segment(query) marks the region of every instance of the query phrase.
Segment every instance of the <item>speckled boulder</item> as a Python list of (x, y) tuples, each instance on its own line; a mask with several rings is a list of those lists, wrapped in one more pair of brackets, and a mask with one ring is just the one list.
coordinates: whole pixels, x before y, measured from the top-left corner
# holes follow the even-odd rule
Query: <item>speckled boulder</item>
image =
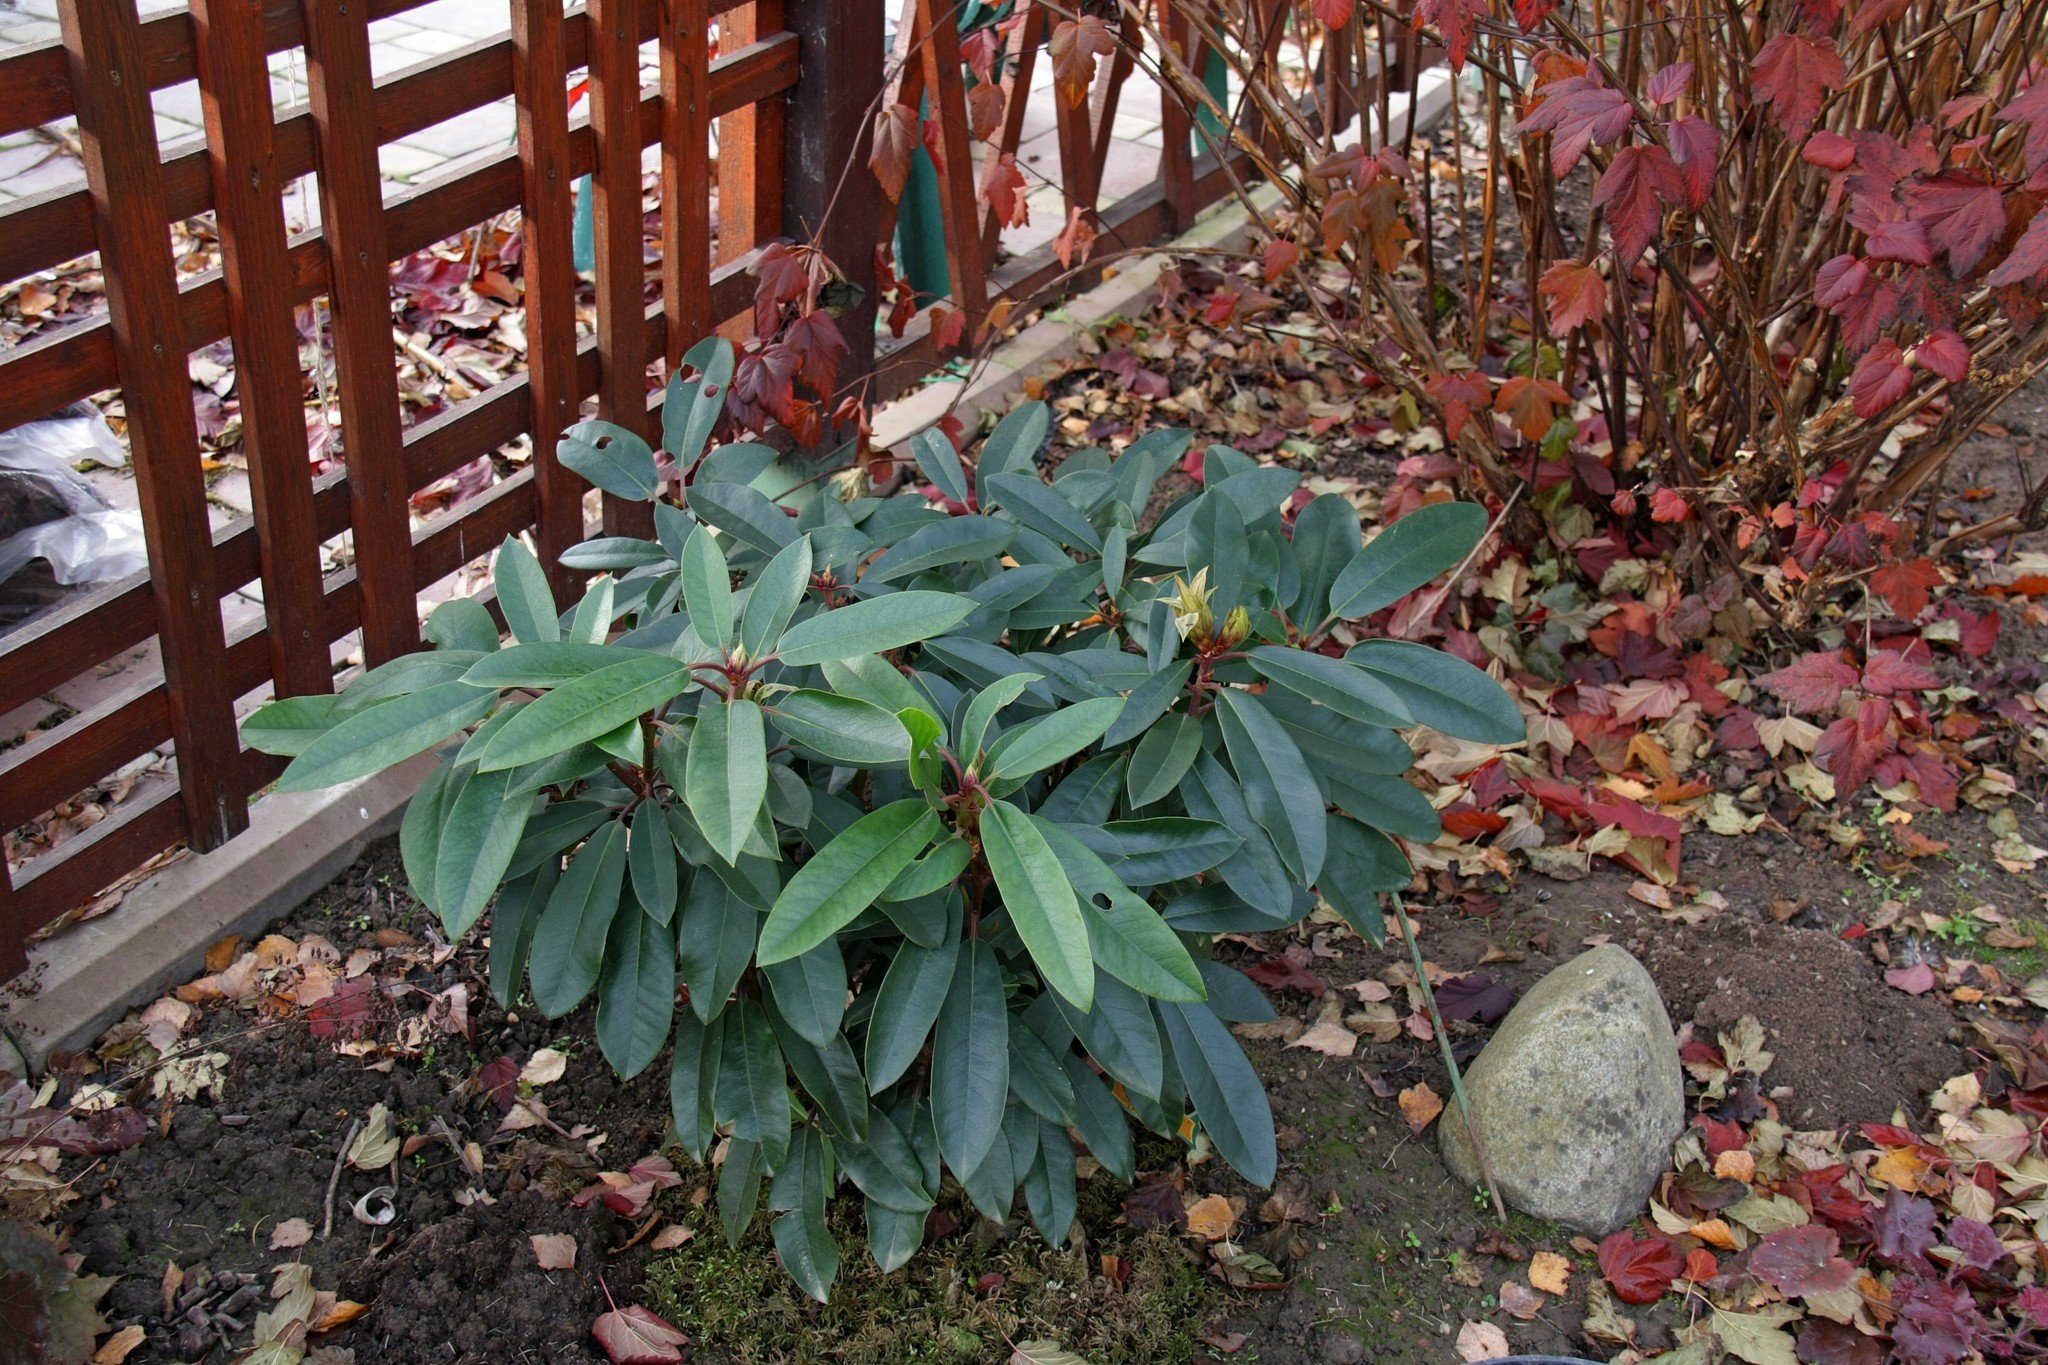
[[(1526, 1212), (1596, 1236), (1611, 1232), (1638, 1216), (1669, 1160), (1670, 1146), (1685, 1122), (1683, 1080), (1674, 1032), (1654, 982), (1638, 960), (1610, 943), (1590, 950), (1551, 971), (1522, 998), (1469, 1068), (1465, 1080), (1475, 1123), (1503, 1198)], [(1484, 1182), (1468, 1135), (1454, 1103), (1439, 1121), (1442, 1156), (1457, 1179), (1476, 1186)]]

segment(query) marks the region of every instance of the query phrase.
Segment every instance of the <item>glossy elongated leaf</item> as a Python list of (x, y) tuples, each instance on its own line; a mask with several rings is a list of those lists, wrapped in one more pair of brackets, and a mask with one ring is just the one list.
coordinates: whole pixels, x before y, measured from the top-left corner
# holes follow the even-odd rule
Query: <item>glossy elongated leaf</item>
[(1055, 488), (1048, 485), (1033, 472), (993, 474), (984, 481), (996, 503), (1025, 525), (1059, 544), (1096, 552), (1101, 549), (1101, 535), (1082, 513)]
[(1361, 726), (1333, 712), (1277, 689), (1270, 689), (1262, 696), (1262, 704), (1289, 732), (1316, 770), (1327, 775), (1391, 775), (1405, 772), (1414, 763), (1414, 752), (1389, 729)]
[(693, 484), (689, 491), (689, 509), (704, 523), (730, 535), (738, 542), (767, 555), (774, 555), (798, 537), (795, 523), (778, 505), (757, 489), (744, 484), (712, 481)]
[(1207, 992), (1207, 1004), (1219, 1018), (1231, 1023), (1267, 1023), (1277, 1019), (1277, 1013), (1270, 1001), (1249, 977), (1233, 968), (1213, 960), (1204, 960), (1200, 965)]
[(1011, 1028), (1010, 1033), (1010, 1075), (1013, 1094), (1035, 1113), (1053, 1123), (1072, 1123), (1074, 1116), (1072, 1085), (1049, 1048), (1030, 1028)]
[(977, 607), (973, 599), (945, 592), (903, 591), (860, 601), (801, 620), (784, 633), (779, 649), (782, 663), (790, 667), (803, 667), (888, 651), (945, 633)]
[(495, 560), (493, 577), (500, 607), (515, 640), (524, 643), (554, 641), (560, 638), (559, 611), (543, 569), (535, 555), (517, 537), (508, 537), (501, 547)]
[(1023, 404), (1009, 413), (999, 422), (983, 445), (976, 463), (976, 488), (979, 505), (985, 509), (993, 505), (995, 498), (989, 483), (993, 476), (1009, 472), (1034, 470), (1037, 454), (1045, 445), (1051, 412), (1044, 404)]
[(701, 533), (690, 537), (683, 550), (681, 566), (682, 590), (692, 629), (706, 643), (718, 650), (728, 649), (734, 641), (735, 619), (732, 588), (726, 557), (715, 536)]
[(514, 767), (551, 756), (582, 742), (595, 740), (627, 722), (661, 707), (691, 685), (691, 674), (683, 664), (658, 656), (638, 656), (601, 668), (553, 690), (521, 708), (484, 749), (479, 766), (485, 771)]
[(935, 1202), (924, 1186), (924, 1169), (906, 1136), (889, 1115), (878, 1110), (870, 1110), (867, 1140), (834, 1142), (833, 1151), (842, 1167), (871, 1203), (897, 1212), (923, 1215)]
[(442, 651), (469, 651), (484, 653), (495, 651), (501, 645), (499, 628), (484, 605), (472, 597), (455, 597), (442, 602), (433, 609), (423, 631), (424, 637)]
[(768, 780), (765, 728), (761, 708), (751, 700), (740, 698), (721, 703), (709, 701), (699, 708), (686, 759), (684, 795), (692, 816), (713, 850), (728, 864), (735, 863), (760, 815), (767, 794)]
[(662, 407), (663, 444), (666, 452), (685, 469), (699, 459), (720, 415), (724, 412), (728, 392), (737, 364), (732, 342), (720, 336), (697, 341), (683, 357), (684, 366), (698, 371), (694, 379), (671, 378)]
[(1122, 697), (1102, 697), (1080, 702), (1034, 719), (1005, 732), (989, 750), (984, 768), (990, 775), (1012, 780), (1024, 778), (1061, 762), (1100, 739), (1126, 705)]
[(1104, 743), (1112, 747), (1119, 746), (1143, 734), (1165, 714), (1185, 691), (1193, 666), (1193, 660), (1179, 660), (1165, 665), (1129, 693), (1126, 705), (1104, 736)]
[(1307, 701), (1320, 704), (1335, 713), (1370, 726), (1397, 728), (1412, 724), (1414, 719), (1396, 692), (1366, 670), (1345, 661), (1304, 650), (1273, 646), (1262, 646), (1251, 651), (1250, 662), (1254, 669), (1281, 687)]
[(338, 698), (330, 694), (276, 699), (262, 706), (242, 724), (242, 738), (249, 747), (268, 754), (296, 756), (336, 724), (339, 718), (333, 714)]
[(637, 501), (650, 501), (659, 493), (660, 483), (651, 448), (637, 435), (610, 422), (590, 421), (572, 425), (556, 445), (559, 462), (598, 488), (617, 497)]
[(1346, 817), (1338, 816), (1331, 819), (1329, 853), (1318, 889), (1322, 896), (1355, 930), (1377, 947), (1385, 942), (1385, 925), (1377, 893), (1404, 890), (1413, 876), (1412, 869), (1397, 845), (1378, 830), (1368, 828)]
[(846, 1006), (847, 978), (845, 959), (838, 942), (829, 938), (803, 954), (762, 968), (780, 1013), (797, 1034), (816, 1047), (827, 1047), (837, 1035)]
[(937, 567), (992, 559), (1008, 548), (1018, 533), (1016, 525), (988, 516), (957, 516), (918, 528), (870, 563), (861, 580), (869, 584), (891, 582)]
[(1130, 1092), (1157, 1099), (1163, 1076), (1163, 1052), (1159, 1033), (1149, 1001), (1138, 992), (1098, 968), (1094, 1008), (1084, 1012), (1055, 997), (1059, 1012), (1093, 1058)]
[(1214, 594), (1211, 605), (1219, 615), (1249, 599), (1245, 589), (1249, 577), (1250, 545), (1244, 518), (1233, 501), (1214, 488), (1198, 497), (1185, 531), (1186, 565), (1190, 575), (1206, 569), (1208, 586)]
[(333, 716), (335, 723), (387, 700), (420, 692), (439, 684), (458, 680), (484, 655), (474, 651), (436, 650), (408, 654), (379, 665), (347, 685), (334, 699)]
[(865, 700), (822, 691), (799, 689), (778, 696), (769, 704), (769, 715), (778, 730), (790, 740), (831, 761), (851, 767), (883, 767), (908, 761), (911, 737), (895, 714)]
[(1178, 790), (1191, 815), (1238, 831), (1244, 838), (1242, 846), (1219, 865), (1218, 872), (1231, 891), (1259, 911), (1271, 916), (1285, 916), (1292, 910), (1294, 886), (1270, 838), (1255, 824), (1243, 790), (1213, 755), (1202, 753)]
[(718, 1015), (751, 961), (760, 923), (760, 913), (734, 892), (721, 877), (708, 870), (699, 870), (688, 884), (682, 907), (678, 935), (681, 973), (690, 990), (692, 1009), (701, 1020), (709, 1021)]
[(1434, 841), (1441, 832), (1440, 818), (1426, 797), (1403, 778), (1397, 776), (1351, 780), (1332, 777), (1330, 781), (1331, 798), (1344, 810), (1370, 826), (1418, 843), (1426, 844)]
[(461, 680), (475, 687), (498, 689), (556, 689), (606, 667), (625, 662), (656, 660), (673, 664), (666, 656), (630, 647), (563, 641), (534, 644), (516, 644), (481, 658), (465, 671)]
[(1320, 872), (1327, 845), (1327, 822), (1322, 795), (1312, 782), (1301, 780), (1308, 764), (1288, 734), (1254, 696), (1231, 688), (1217, 695), (1217, 713), (1224, 740), (1252, 816), (1267, 833), (1296, 885), (1312, 885)]
[(1145, 733), (1131, 755), (1127, 776), (1127, 788), (1131, 806), (1140, 809), (1162, 799), (1175, 789), (1200, 752), (1203, 726), (1200, 721), (1184, 713), (1173, 713), (1164, 717)]
[(508, 876), (522, 875), (567, 849), (596, 829), (612, 815), (609, 808), (595, 801), (574, 800), (545, 806), (529, 818), (526, 829), (507, 871)]
[(903, 1076), (924, 1046), (950, 990), (959, 955), (956, 946), (950, 939), (937, 948), (927, 948), (908, 941), (899, 947), (877, 990), (864, 1046), (870, 1093), (879, 1093)]
[(459, 791), (462, 777), (455, 766), (444, 762), (435, 766), (408, 803), (400, 828), (401, 862), (414, 893), (421, 901), (439, 912), (438, 867), (439, 850), (447, 809)]
[(694, 1160), (702, 1160), (714, 1137), (716, 1088), (723, 1047), (723, 1020), (714, 1020), (708, 1027), (691, 1011), (683, 1011), (678, 1020), (672, 1055), (670, 1095), (672, 1117), (679, 1140)]
[(1121, 881), (1135, 887), (1147, 887), (1188, 878), (1214, 868), (1244, 844), (1244, 836), (1222, 824), (1190, 817), (1164, 816), (1110, 822), (1094, 827), (1069, 825), (1066, 832), (1093, 851)]
[(652, 1063), (668, 1039), (674, 1012), (677, 959), (673, 930), (630, 900), (612, 921), (599, 982), (596, 1034), (602, 1053), (622, 1078), (631, 1079)]
[(967, 480), (958, 454), (949, 438), (937, 428), (926, 428), (913, 435), (910, 442), (913, 458), (927, 479), (947, 498), (964, 506), (970, 501)]
[(904, 870), (883, 893), (881, 898), (885, 903), (921, 900), (953, 885), (972, 859), (972, 850), (966, 841), (956, 836), (938, 844)]
[(784, 886), (769, 915), (756, 953), (763, 966), (805, 953), (864, 911), (929, 843), (939, 827), (938, 817), (920, 800), (902, 800), (862, 817), (821, 849)]
[(573, 613), (568, 632), (570, 641), (592, 645), (602, 645), (608, 634), (614, 617), (615, 581), (608, 575), (602, 574), (593, 579)]
[(468, 777), (448, 805), (443, 820), (435, 872), (435, 906), (451, 939), (458, 938), (474, 924), (503, 880), (534, 808), (532, 797), (511, 793), (509, 773), (476, 773)]
[(765, 657), (780, 638), (802, 601), (813, 571), (814, 559), (811, 538), (804, 535), (779, 551), (753, 580), (741, 622), (740, 643), (750, 658)]
[(678, 852), (664, 811), (658, 803), (648, 801), (637, 808), (630, 821), (629, 874), (635, 897), (644, 910), (664, 927), (673, 922), (680, 900)]
[(1075, 1152), (1064, 1126), (1040, 1119), (1038, 1160), (1023, 1179), (1023, 1190), (1034, 1225), (1050, 1245), (1061, 1246), (1067, 1244), (1076, 1216), (1078, 1204)]
[(836, 1137), (864, 1141), (869, 1129), (870, 1112), (865, 1081), (851, 1047), (844, 1037), (835, 1033), (821, 1047), (800, 1036), (780, 1012), (771, 996), (764, 1001), (784, 1058), (804, 1093), (812, 1100)]
[(1059, 860), (1047, 842), (1045, 827), (1009, 803), (995, 800), (982, 811), (980, 830), (984, 855), (1011, 921), (1047, 984), (1079, 1008), (1087, 1009), (1093, 999), (1093, 967), (1088, 930), (1072, 885), (1067, 882)]
[(1260, 1187), (1271, 1186), (1277, 1170), (1277, 1147), (1270, 1104), (1258, 1076), (1228, 1028), (1206, 1004), (1161, 1004), (1156, 1007), (1187, 1089), (1194, 1112), (1222, 1156), (1243, 1178)]
[(1067, 1052), (1060, 1058), (1075, 1095), (1076, 1127), (1091, 1154), (1116, 1178), (1127, 1183), (1135, 1177), (1135, 1155), (1126, 1114), (1103, 1081), (1079, 1056)]
[(1402, 699), (1403, 704), (1416, 721), (1447, 734), (1480, 743), (1515, 744), (1526, 738), (1526, 728), (1518, 706), (1496, 680), (1456, 655), (1404, 641), (1371, 641), (1354, 648), (1347, 658), (1370, 673)]
[(771, 1190), (770, 1205), (782, 1211), (770, 1228), (777, 1250), (786, 1270), (807, 1295), (821, 1303), (827, 1302), (840, 1264), (840, 1251), (826, 1223), (825, 1207), (832, 1188), (823, 1136), (808, 1126), (799, 1132), (787, 1164), (778, 1170)]
[(883, 1273), (890, 1274), (908, 1264), (922, 1246), (929, 1211), (911, 1214), (894, 1211), (868, 1198), (864, 1203), (864, 1215), (871, 1258)]
[(996, 679), (986, 685), (973, 697), (960, 724), (956, 747), (962, 760), (970, 763), (979, 757), (986, 746), (986, 737), (988, 729), (1002, 709), (1017, 700), (1032, 684), (1041, 680), (1043, 675), (1029, 672), (1017, 672)]
[(947, 1165), (963, 1180), (972, 1174), (999, 1140), (1009, 1085), (1008, 1017), (999, 962), (989, 944), (974, 938), (958, 945), (958, 961), (936, 1026), (932, 1070), (931, 1103), (939, 1146)]
[(763, 1006), (755, 1001), (739, 1000), (725, 1013), (723, 1051), (719, 1069), (716, 1109), (719, 1120), (732, 1122), (734, 1137), (760, 1143), (769, 1166), (780, 1167), (790, 1144), (791, 1111), (784, 1059)]
[(596, 537), (567, 548), (559, 560), (566, 567), (581, 570), (621, 571), (670, 562), (669, 553), (658, 543), (631, 537)]
[(1027, 1138), (1032, 1147), (1025, 1154), (1027, 1162), (1035, 1157), (1036, 1130), (1035, 1117), (1021, 1105), (1011, 1104), (1005, 1111), (997, 1138), (982, 1161), (960, 1183), (975, 1208), (992, 1221), (1006, 1221), (1014, 1205), (1019, 1178), (1015, 1168), (1016, 1149), (1010, 1140), (1012, 1128), (1021, 1141)]
[(307, 791), (351, 781), (381, 770), (426, 749), (485, 717), (498, 702), (495, 696), (459, 682), (446, 682), (412, 694), (383, 702), (351, 715), (307, 744), (287, 767), (277, 787), (283, 791)]
[(1326, 492), (1316, 497), (1296, 515), (1291, 542), (1300, 576), (1299, 588), (1290, 613), (1297, 624), (1312, 628), (1329, 613), (1331, 589), (1344, 568), (1358, 555), (1362, 541), (1358, 513), (1344, 497)]
[(1365, 617), (1393, 603), (1455, 566), (1471, 551), (1485, 531), (1489, 520), (1484, 508), (1474, 503), (1447, 502), (1428, 505), (1409, 513), (1372, 540), (1343, 568), (1331, 590), (1331, 615), (1348, 621)]
[(621, 820), (609, 820), (574, 857), (554, 889), (536, 924), (530, 963), (530, 984), (535, 1003), (550, 1019), (567, 1013), (583, 1000), (598, 980), (611, 925), (620, 908), (626, 865), (626, 827)]
[(720, 1170), (717, 1192), (720, 1222), (729, 1245), (736, 1249), (752, 1223), (759, 1205), (767, 1158), (759, 1143), (735, 1137), (726, 1148), (726, 1159)]
[(1137, 895), (1067, 827), (1032, 819), (1058, 858), (1061, 871), (1071, 881), (1087, 927), (1090, 950), (1095, 964), (1120, 980), (1154, 998), (1185, 1000), (1202, 999), (1203, 984), (1195, 963), (1174, 931), (1145, 900)]
[(489, 959), (490, 993), (499, 1006), (509, 1008), (524, 977), (537, 922), (560, 877), (560, 863), (551, 859), (539, 867), (508, 882), (499, 895), (493, 913)]

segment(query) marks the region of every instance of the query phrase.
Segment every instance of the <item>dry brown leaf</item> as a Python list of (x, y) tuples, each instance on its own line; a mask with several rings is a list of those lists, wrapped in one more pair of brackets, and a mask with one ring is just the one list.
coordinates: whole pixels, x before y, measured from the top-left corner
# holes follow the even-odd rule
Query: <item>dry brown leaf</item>
[(225, 970), (236, 958), (242, 941), (242, 936), (238, 934), (226, 936), (209, 946), (204, 956), (204, 968), (209, 973), (218, 973)]
[(1754, 1154), (1745, 1149), (1730, 1149), (1717, 1156), (1714, 1165), (1714, 1173), (1718, 1178), (1738, 1180), (1747, 1183), (1755, 1177), (1756, 1163)]
[(1509, 1345), (1504, 1331), (1495, 1324), (1483, 1322), (1467, 1322), (1459, 1332), (1456, 1341), (1456, 1348), (1460, 1358), (1469, 1365), (1474, 1365), (1478, 1362), (1499, 1359), (1509, 1354)]
[(347, 1299), (337, 1299), (325, 1312), (320, 1314), (310, 1327), (310, 1333), (317, 1335), (333, 1332), (355, 1321), (368, 1311), (369, 1304)]
[(135, 1323), (118, 1330), (103, 1343), (92, 1357), (92, 1365), (122, 1365), (130, 1353), (146, 1340), (145, 1328)]
[(1188, 1231), (1210, 1241), (1227, 1239), (1235, 1229), (1237, 1218), (1236, 1211), (1229, 1200), (1221, 1195), (1211, 1194), (1198, 1201), (1187, 1209)]
[(312, 1237), (312, 1228), (305, 1218), (294, 1218), (281, 1222), (273, 1231), (269, 1244), (271, 1250), (280, 1250), (300, 1247), (306, 1245)]
[(534, 1053), (521, 1070), (519, 1079), (528, 1085), (538, 1087), (548, 1084), (560, 1079), (566, 1070), (567, 1056), (555, 1048), (542, 1048)]
[(576, 1237), (566, 1234), (534, 1234), (530, 1238), (539, 1268), (546, 1270), (565, 1270), (574, 1268), (578, 1247)]
[(1562, 1297), (1567, 1293), (1572, 1267), (1570, 1261), (1561, 1255), (1548, 1251), (1539, 1251), (1532, 1256), (1529, 1266), (1529, 1280), (1535, 1288), (1551, 1295)]
[(1413, 1132), (1419, 1135), (1442, 1113), (1444, 1106), (1443, 1102), (1425, 1081), (1400, 1092), (1398, 1099), (1399, 1108)]
[(1327, 996), (1314, 1024), (1288, 1043), (1286, 1047), (1308, 1049), (1333, 1058), (1348, 1058), (1356, 1051), (1358, 1037), (1341, 1023), (1343, 1001), (1333, 993)]
[(695, 1235), (695, 1229), (679, 1224), (670, 1224), (659, 1231), (650, 1241), (650, 1249), (657, 1251), (672, 1250), (690, 1241)]
[(1709, 1245), (1724, 1250), (1732, 1252), (1740, 1249), (1739, 1244), (1731, 1227), (1725, 1219), (1715, 1218), (1696, 1223), (1689, 1229), (1690, 1233)]
[(1508, 1280), (1501, 1285), (1498, 1296), (1501, 1308), (1512, 1316), (1523, 1321), (1532, 1321), (1543, 1306), (1544, 1301), (1541, 1295), (1513, 1280)]

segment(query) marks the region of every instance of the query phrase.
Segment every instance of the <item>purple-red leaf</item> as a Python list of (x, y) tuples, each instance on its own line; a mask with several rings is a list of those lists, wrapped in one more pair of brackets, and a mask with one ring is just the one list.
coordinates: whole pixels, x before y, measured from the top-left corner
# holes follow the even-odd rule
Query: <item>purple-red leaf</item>
[(1879, 341), (1865, 352), (1851, 373), (1849, 385), (1856, 415), (1867, 420), (1874, 418), (1904, 396), (1912, 388), (1913, 374), (1896, 342), (1887, 338)]
[(1750, 1256), (1750, 1269), (1788, 1297), (1837, 1292), (1849, 1288), (1856, 1281), (1856, 1268), (1839, 1254), (1839, 1240), (1835, 1231), (1813, 1224), (1775, 1230), (1765, 1235)]
[(1832, 39), (1788, 32), (1774, 35), (1758, 53), (1753, 65), (1754, 85), (1757, 95), (1770, 105), (1779, 127), (1790, 137), (1802, 138), (1817, 116), (1828, 92), (1841, 86), (1846, 78), (1846, 65)]
[(622, 1309), (615, 1308), (597, 1318), (591, 1329), (614, 1365), (676, 1365), (686, 1359), (679, 1348), (689, 1343), (689, 1337), (644, 1307), (632, 1305)]
[(1684, 1258), (1675, 1245), (1661, 1236), (1639, 1239), (1627, 1228), (1608, 1236), (1599, 1246), (1598, 1260), (1603, 1274), (1619, 1298), (1630, 1304), (1643, 1305), (1654, 1303), (1664, 1295), (1684, 1268)]

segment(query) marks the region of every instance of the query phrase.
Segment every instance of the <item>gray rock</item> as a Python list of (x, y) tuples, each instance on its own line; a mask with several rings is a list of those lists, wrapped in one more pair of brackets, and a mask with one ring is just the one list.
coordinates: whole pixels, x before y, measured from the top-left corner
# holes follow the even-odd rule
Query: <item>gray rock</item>
[[(1596, 1236), (1613, 1231), (1637, 1217), (1669, 1162), (1671, 1143), (1685, 1125), (1684, 1083), (1673, 1029), (1654, 982), (1640, 963), (1621, 947), (1608, 943), (1582, 954), (1545, 975), (1517, 1004), (1465, 1074), (1473, 1118), (1503, 1198), (1526, 1212)], [(1439, 1120), (1441, 1152), (1452, 1174), (1470, 1185), (1484, 1182), (1455, 1102)]]

